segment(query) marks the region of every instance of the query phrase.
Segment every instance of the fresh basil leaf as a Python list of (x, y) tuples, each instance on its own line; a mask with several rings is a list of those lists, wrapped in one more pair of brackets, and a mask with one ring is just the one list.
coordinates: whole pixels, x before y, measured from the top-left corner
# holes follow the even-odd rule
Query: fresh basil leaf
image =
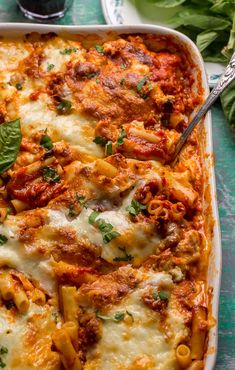
[(115, 238), (119, 237), (121, 234), (116, 231), (112, 231), (110, 232), (109, 232), (105, 234), (101, 235), (103, 236), (103, 240), (106, 245), (108, 243)]
[(104, 138), (100, 136), (97, 136), (93, 141), (93, 142), (102, 146), (105, 146), (107, 142), (107, 139)]
[(8, 240), (9, 239), (5, 236), (1, 234), (0, 235), (0, 246), (4, 245)]
[(231, 22), (228, 20), (219, 17), (204, 15), (205, 14), (195, 13), (195, 11), (192, 15), (191, 11), (183, 11), (178, 13), (180, 14), (173, 17), (169, 20), (169, 21), (172, 26), (177, 27), (184, 25), (185, 26), (189, 25), (193, 25), (193, 26), (203, 30), (224, 30), (230, 27), (231, 27)]
[(19, 151), (22, 138), (21, 130), (20, 125), (20, 121), (18, 118), (17, 120), (6, 122), (0, 125), (0, 174), (4, 172), (12, 166), (15, 162)]
[(218, 37), (218, 33), (214, 31), (204, 31), (197, 35), (196, 43), (198, 47), (201, 52), (205, 49)]
[(206, 61), (217, 62), (227, 64), (230, 58), (227, 57), (222, 54), (222, 50), (226, 44), (228, 40), (229, 35), (227, 31), (220, 31), (218, 36), (215, 41), (210, 44), (207, 48), (202, 51), (202, 55), (204, 60)]
[(88, 220), (89, 224), (94, 224), (94, 223), (96, 219), (100, 213), (101, 212), (93, 211), (89, 216)]
[(119, 311), (115, 313), (114, 316), (114, 321), (119, 322), (123, 320), (125, 316), (125, 313), (120, 311)]
[(112, 150), (112, 141), (108, 141), (105, 147), (106, 156), (107, 155), (112, 155), (113, 151)]
[(53, 147), (53, 143), (50, 137), (46, 134), (44, 134), (41, 139), (40, 144), (42, 146), (46, 149), (51, 150)]
[(44, 180), (50, 183), (56, 183), (60, 182), (60, 177), (55, 168), (48, 166), (46, 166), (42, 168), (42, 175)]
[(125, 131), (123, 127), (121, 127), (121, 130), (118, 138), (117, 143), (118, 146), (123, 144), (124, 142), (124, 138), (127, 136)]
[(113, 261), (118, 262), (126, 261), (130, 261), (135, 257), (130, 254), (128, 254), (125, 247), (124, 248), (120, 247), (117, 248), (125, 254), (122, 256), (118, 256), (114, 258), (113, 257)]
[(61, 100), (61, 102), (56, 106), (57, 110), (61, 113), (66, 114), (70, 113), (72, 105), (72, 103), (70, 101), (66, 100)]
[(221, 95), (221, 102), (223, 111), (227, 120), (231, 126), (231, 127), (235, 128), (235, 98), (234, 100), (235, 94), (235, 81), (233, 81), (224, 91)]
[(229, 17), (230, 17), (231, 20), (233, 20), (233, 18), (235, 10), (235, 5), (234, 0), (215, 0), (217, 1), (213, 1), (213, 4), (210, 9), (212, 12), (217, 13), (221, 15), (225, 15)]
[(155, 4), (155, 6), (163, 8), (169, 8), (178, 6), (184, 3), (187, 0), (149, 0), (147, 1)]

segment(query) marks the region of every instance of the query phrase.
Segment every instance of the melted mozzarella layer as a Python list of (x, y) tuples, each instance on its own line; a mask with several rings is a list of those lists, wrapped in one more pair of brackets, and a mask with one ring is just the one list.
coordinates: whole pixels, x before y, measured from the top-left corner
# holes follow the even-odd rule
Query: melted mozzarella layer
[(101, 213), (96, 220), (103, 219), (106, 223), (110, 223), (113, 227), (113, 231), (117, 231), (120, 235), (120, 236), (110, 241), (109, 243), (105, 244), (101, 233), (99, 229), (95, 224), (91, 225), (89, 222), (89, 217), (92, 212), (92, 210), (88, 208), (84, 208), (76, 219), (69, 221), (63, 212), (59, 211), (49, 210), (49, 216), (50, 220), (49, 225), (53, 227), (68, 227), (74, 229), (77, 234), (77, 238), (83, 238), (87, 239), (94, 244), (102, 247), (101, 257), (107, 261), (113, 263), (114, 258), (118, 256), (123, 258), (123, 252), (120, 251), (120, 247), (125, 247), (127, 253), (133, 256), (132, 262), (138, 264), (154, 252), (159, 243), (160, 239), (153, 227), (145, 224), (146, 223), (136, 223), (132, 222), (126, 210), (123, 207), (115, 211), (106, 211)]
[(10, 42), (4, 41), (6, 42), (0, 42), (0, 71), (12, 70), (17, 68), (20, 61), (27, 57), (29, 54), (29, 52), (23, 43), (21, 42), (13, 41), (15, 42)]
[[(171, 277), (165, 273), (149, 274), (147, 281), (143, 282), (140, 288), (131, 293), (118, 305), (114, 307), (105, 314), (113, 318), (116, 312), (122, 312), (132, 314), (133, 320), (126, 314), (124, 320), (117, 322), (111, 320), (107, 321), (103, 321), (103, 326), (102, 337), (95, 347), (88, 352), (85, 370), (133, 370), (137, 369), (172, 370), (177, 370), (178, 366), (175, 355), (175, 348), (180, 341), (187, 335), (187, 330), (184, 324), (184, 319), (177, 310), (177, 321), (175, 315), (175, 311), (171, 306), (170, 301), (167, 310), (167, 332), (171, 334), (168, 339), (164, 333), (160, 315), (149, 308), (142, 302), (141, 296), (148, 285), (152, 285), (156, 288), (161, 284), (167, 287), (171, 288), (173, 284)], [(142, 366), (138, 366), (141, 362)]]
[(2, 360), (6, 365), (6, 369), (11, 370), (36, 370), (56, 369), (56, 367), (49, 367), (59, 361), (54, 357), (50, 350), (51, 344), (51, 331), (56, 329), (55, 320), (53, 316), (55, 312), (50, 306), (38, 306), (32, 302), (26, 315), (17, 313), (12, 315), (8, 310), (2, 307), (0, 311), (0, 344), (7, 348), (8, 353), (1, 356)]
[(77, 112), (72, 112), (68, 115), (61, 115), (51, 108), (52, 102), (50, 98), (47, 94), (41, 94), (37, 100), (33, 101), (24, 98), (20, 99), (19, 111), (19, 115), (21, 118), (21, 124), (23, 131), (26, 135), (31, 136), (32, 133), (47, 129), (50, 135), (57, 141), (64, 140), (70, 144), (78, 147), (80, 151), (99, 157), (103, 157), (103, 152), (100, 146), (94, 143), (93, 140), (95, 136), (94, 130), (95, 126), (84, 118), (85, 117)]
[(54, 277), (52, 265), (52, 258), (50, 257), (40, 256), (39, 254), (35, 254), (28, 252), (23, 243), (19, 242), (17, 236), (19, 230), (16, 222), (14, 222), (14, 216), (9, 216), (7, 221), (2, 225), (0, 225), (0, 233), (4, 235), (8, 238), (7, 242), (0, 251), (0, 266), (8, 266), (16, 269), (23, 272), (35, 280), (38, 281), (42, 288), (46, 290), (49, 294), (53, 294), (55, 292), (56, 284), (54, 280)]

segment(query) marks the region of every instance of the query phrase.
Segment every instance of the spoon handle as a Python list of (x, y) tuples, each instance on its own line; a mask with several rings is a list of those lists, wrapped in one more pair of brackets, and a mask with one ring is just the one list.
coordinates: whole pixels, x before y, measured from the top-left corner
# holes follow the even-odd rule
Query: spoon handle
[(173, 163), (175, 163), (178, 155), (180, 152), (184, 144), (188, 137), (191, 133), (194, 128), (201, 119), (207, 112), (211, 107), (216, 100), (224, 90), (235, 78), (235, 53), (234, 53), (222, 76), (220, 78), (218, 82), (209, 95), (204, 103), (199, 110), (195, 115), (191, 122), (182, 134), (177, 144), (173, 159)]

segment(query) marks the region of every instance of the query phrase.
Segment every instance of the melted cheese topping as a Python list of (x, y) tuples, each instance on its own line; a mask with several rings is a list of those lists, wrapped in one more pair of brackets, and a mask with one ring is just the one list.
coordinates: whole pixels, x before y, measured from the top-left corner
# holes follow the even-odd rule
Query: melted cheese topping
[[(170, 301), (167, 313), (168, 338), (164, 335), (160, 315), (149, 308), (142, 302), (141, 296), (146, 288), (151, 285), (157, 289), (160, 283), (171, 288), (173, 284), (170, 276), (164, 273), (151, 274), (141, 285), (139, 289), (131, 293), (118, 305), (114, 307), (105, 314), (113, 318), (116, 312), (125, 312), (125, 319), (119, 322), (111, 320), (103, 321), (102, 338), (94, 348), (90, 350), (87, 356), (88, 360), (85, 366), (85, 370), (107, 370), (136, 369), (175, 370), (179, 368), (176, 359), (174, 350), (179, 342), (187, 335), (187, 330), (184, 323), (184, 317), (177, 312), (177, 319), (175, 316), (175, 309), (171, 307)], [(127, 312), (133, 316), (126, 315)]]
[(100, 231), (96, 225), (91, 225), (89, 222), (89, 217), (93, 211), (88, 208), (84, 208), (76, 219), (69, 221), (65, 214), (60, 211), (49, 211), (49, 216), (50, 218), (49, 225), (53, 227), (65, 228), (68, 227), (76, 232), (78, 238), (85, 238), (95, 245), (102, 246), (101, 257), (112, 264), (115, 257), (122, 256), (119, 248), (125, 245), (127, 253), (132, 255), (134, 264), (138, 264), (155, 251), (160, 241), (160, 237), (157, 236), (155, 231), (152, 226), (147, 225), (144, 223), (139, 223), (135, 224), (131, 221), (126, 209), (122, 207), (118, 210), (112, 211), (104, 211), (98, 216), (96, 220), (102, 219), (113, 226), (113, 230), (117, 231), (121, 235), (117, 238), (112, 240), (107, 244), (105, 244)]
[(11, 370), (30, 370), (34, 369), (43, 370), (54, 368), (59, 365), (59, 360), (55, 353), (52, 353), (50, 348), (52, 343), (51, 338), (51, 332), (56, 329), (55, 314), (58, 321), (58, 315), (52, 307), (48, 306), (38, 306), (32, 302), (26, 315), (18, 314), (13, 314), (6, 309), (1, 309), (0, 316), (0, 343), (7, 347), (8, 353), (1, 356), (2, 360), (6, 365), (6, 369)]
[(17, 235), (18, 235), (19, 229), (13, 217), (9, 217), (9, 219), (2, 225), (0, 225), (0, 233), (8, 238), (7, 242), (1, 250), (0, 257), (0, 267), (4, 266), (8, 266), (14, 268), (27, 274), (28, 276), (36, 281), (38, 281), (42, 288), (46, 290), (50, 294), (54, 295), (56, 284), (54, 278), (52, 266), (53, 259), (50, 257), (38, 254), (39, 253), (32, 254), (31, 251), (26, 249), (23, 243), (19, 242)]
[[(41, 94), (37, 101), (33, 101), (23, 98), (19, 103), (19, 115), (21, 118), (21, 126), (26, 135), (30, 136), (33, 132), (37, 132), (39, 127), (42, 130), (48, 129), (48, 133), (57, 141), (64, 140), (70, 144), (76, 146), (81, 151), (89, 154), (91, 153), (97, 157), (102, 157), (103, 155), (101, 148), (93, 142), (94, 136), (95, 125), (86, 120), (84, 116), (76, 112), (67, 115), (60, 115), (54, 110), (50, 109), (50, 105), (52, 104), (51, 99), (45, 94)], [(24, 93), (27, 95), (33, 91), (27, 89)]]

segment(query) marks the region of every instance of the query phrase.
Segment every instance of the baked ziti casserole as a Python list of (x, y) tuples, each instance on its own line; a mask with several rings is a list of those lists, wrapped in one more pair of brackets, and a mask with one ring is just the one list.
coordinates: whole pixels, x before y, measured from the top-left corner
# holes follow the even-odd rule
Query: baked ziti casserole
[(103, 39), (93, 35), (87, 36), (61, 37), (53, 33), (43, 34), (31, 33), (22, 38), (0, 40), (0, 283), (0, 367), (12, 370), (182, 370), (203, 370), (206, 351), (210, 304), (207, 270), (210, 247), (209, 207), (204, 202), (206, 176), (203, 169), (201, 147), (203, 134), (197, 129), (193, 132), (174, 167), (169, 164), (182, 131), (187, 127), (191, 115), (203, 101), (203, 93), (196, 67), (186, 51), (169, 36), (145, 35), (108, 35)]

